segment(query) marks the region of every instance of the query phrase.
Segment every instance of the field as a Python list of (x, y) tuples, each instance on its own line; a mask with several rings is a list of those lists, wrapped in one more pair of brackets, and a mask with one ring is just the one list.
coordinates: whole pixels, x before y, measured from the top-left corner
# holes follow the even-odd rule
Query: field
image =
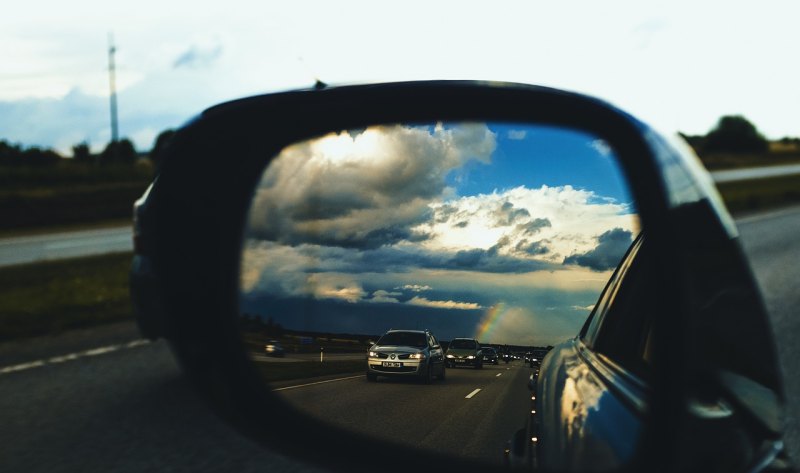
[(131, 253), (117, 254), (23, 265), (0, 268), (0, 341), (55, 333), (69, 329), (94, 325), (132, 318), (133, 314), (128, 291), (128, 271), (131, 260)]
[(90, 164), (66, 162), (51, 166), (0, 166), (0, 232), (20, 232), (29, 229), (79, 224), (84, 225), (131, 217), (133, 201), (140, 197), (153, 178), (153, 169), (146, 160), (135, 165), (115, 165), (97, 166)]

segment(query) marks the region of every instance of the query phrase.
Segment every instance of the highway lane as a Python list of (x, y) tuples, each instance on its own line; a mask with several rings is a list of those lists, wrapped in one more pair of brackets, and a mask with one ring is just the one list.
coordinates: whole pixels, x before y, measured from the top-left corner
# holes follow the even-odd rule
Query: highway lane
[(66, 232), (41, 235), (6, 238), (0, 239), (0, 267), (46, 260), (50, 260), (128, 251), (132, 251), (132, 230), (130, 225), (116, 227)]
[[(0, 472), (39, 472), (88, 471), (119, 472), (165, 470), (177, 472), (254, 471), (321, 471), (316, 468), (262, 448), (241, 436), (215, 417), (184, 382), (166, 344), (161, 341), (58, 363), (45, 363), (37, 367), (0, 375), (0, 411), (2, 418), (0, 433)], [(774, 325), (789, 403), (786, 419), (787, 445), (794, 458), (800, 458), (798, 429), (800, 412), (800, 347), (795, 340), (800, 331), (798, 282), (800, 278), (800, 207), (739, 219), (741, 238), (763, 292)], [(132, 323), (126, 330), (99, 328), (77, 339), (71, 334), (20, 343), (0, 345), (0, 366), (23, 363), (114, 344), (126, 344), (136, 338)], [(429, 388), (446, 392), (447, 386), (379, 383), (369, 388), (401, 387), (419, 392)], [(477, 404), (463, 404), (467, 416), (476, 416), (468, 408), (492, 409)], [(513, 429), (519, 428), (515, 415), (505, 422)], [(492, 393), (482, 391), (473, 398), (480, 402), (480, 396)], [(456, 426), (445, 418), (444, 425), (451, 429)], [(454, 378), (449, 371), (447, 384)]]
[(771, 320), (777, 342), (778, 354), (782, 367), (788, 402), (787, 411), (784, 419), (786, 430), (786, 443), (793, 458), (800, 463), (800, 343), (796, 340), (800, 333), (800, 205), (780, 210), (758, 214), (739, 219), (737, 223), (740, 233), (740, 238), (762, 292)]
[(435, 380), (428, 386), (415, 379), (379, 378), (378, 382), (368, 382), (363, 374), (354, 378), (348, 377), (339, 381), (307, 385), (295, 389), (279, 388), (278, 394), (297, 408), (325, 422), (391, 442), (500, 465), (504, 462), (503, 449), (518, 429), (525, 427), (530, 414), (530, 393), (527, 384), (531, 369), (519, 362), (508, 364), (484, 365), (484, 369), (458, 368), (448, 369), (445, 381)]

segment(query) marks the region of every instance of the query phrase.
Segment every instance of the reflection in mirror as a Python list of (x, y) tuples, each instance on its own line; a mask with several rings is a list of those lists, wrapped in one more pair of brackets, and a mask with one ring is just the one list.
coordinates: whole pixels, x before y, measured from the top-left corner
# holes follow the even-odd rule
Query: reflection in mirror
[(242, 337), (265, 381), (291, 404), (327, 423), (389, 441), (493, 463), (504, 461), (504, 451), (520, 429), (531, 427), (531, 393), (541, 361), (550, 348), (577, 335), (618, 263), (640, 230), (637, 214), (612, 149), (603, 139), (579, 131), (540, 125), (504, 123), (435, 123), (408, 125), (383, 125), (333, 133), (286, 147), (265, 170), (253, 196), (241, 259), (240, 302)]

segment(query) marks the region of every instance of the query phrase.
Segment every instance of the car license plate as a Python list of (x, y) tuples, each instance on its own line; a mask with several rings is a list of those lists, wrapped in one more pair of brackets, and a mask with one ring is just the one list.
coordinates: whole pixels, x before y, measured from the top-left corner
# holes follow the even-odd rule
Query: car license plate
[(456, 359), (456, 361), (455, 359), (456, 363), (463, 363), (466, 361), (462, 359)]
[(402, 363), (398, 362), (388, 362), (384, 361), (386, 362), (382, 362), (382, 366), (385, 367), (402, 367)]

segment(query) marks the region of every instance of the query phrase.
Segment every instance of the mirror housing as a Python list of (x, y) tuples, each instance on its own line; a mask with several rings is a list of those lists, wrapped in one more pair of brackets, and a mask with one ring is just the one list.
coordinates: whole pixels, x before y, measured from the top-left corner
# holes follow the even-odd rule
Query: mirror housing
[[(662, 137), (635, 118), (597, 99), (552, 89), (514, 84), (470, 82), (419, 82), (346, 87), (283, 93), (249, 98), (211, 107), (180, 130), (167, 148), (159, 175), (148, 197), (152, 242), (149, 250), (158, 291), (138, 291), (159, 299), (156, 304), (135, 304), (142, 308), (157, 306), (159, 311), (140, 310), (137, 315), (148, 336), (168, 339), (184, 371), (211, 405), (243, 432), (286, 453), (305, 458), (310, 444), (327, 465), (349, 470), (366, 470), (379, 462), (398, 472), (425, 463), (456, 469), (475, 467), (468, 461), (400, 449), (358, 434), (347, 433), (347, 442), (330, 442), (345, 435), (340, 431), (309, 418), (284, 404), (263, 386), (248, 360), (236, 325), (242, 236), (251, 195), (267, 162), (289, 144), (334, 131), (384, 123), (410, 123), (434, 120), (462, 121), (495, 120), (564, 126), (597, 134), (613, 146), (634, 195), (653, 256), (653, 270), (648, 274), (660, 288), (653, 343), (653, 372), (645, 431), (634, 455), (619, 466), (635, 470), (689, 470), (718, 466), (727, 444), (709, 445), (702, 438), (711, 432), (732, 431), (748, 440), (739, 445), (745, 451), (733, 466), (744, 469), (773, 464), (780, 456), (780, 413), (784, 392), (765, 309), (738, 243), (736, 230), (708, 176), (688, 151)], [(712, 402), (722, 395), (734, 410), (733, 422), (717, 426), (687, 407), (693, 399)], [(744, 340), (763, 349), (750, 359), (736, 353), (736, 345)], [(756, 391), (766, 393), (755, 406), (749, 394)]]

